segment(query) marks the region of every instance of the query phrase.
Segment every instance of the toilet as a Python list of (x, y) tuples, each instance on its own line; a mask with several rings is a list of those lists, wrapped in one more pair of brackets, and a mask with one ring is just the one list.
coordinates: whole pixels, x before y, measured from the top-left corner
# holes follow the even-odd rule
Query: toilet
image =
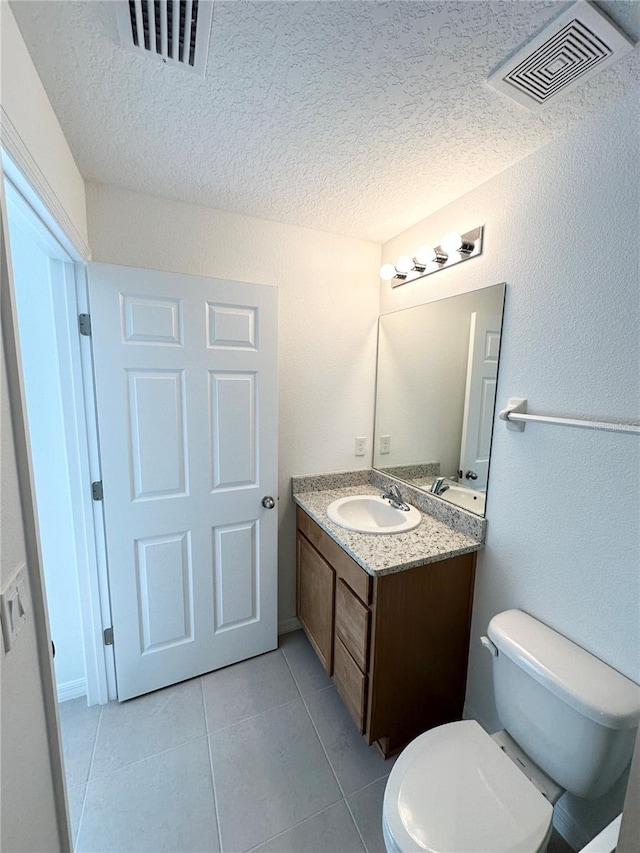
[(383, 809), (383, 832), (387, 853), (418, 851), (441, 853), (532, 853), (545, 851), (551, 835), (554, 804), (565, 791), (589, 800), (603, 795), (623, 773), (631, 757), (640, 716), (640, 687), (571, 641), (520, 610), (509, 610), (494, 616), (482, 641), (493, 655), (493, 682), (497, 711), (505, 730), (489, 736), (475, 720), (448, 723), (423, 733), (404, 749), (391, 771), (385, 790)]

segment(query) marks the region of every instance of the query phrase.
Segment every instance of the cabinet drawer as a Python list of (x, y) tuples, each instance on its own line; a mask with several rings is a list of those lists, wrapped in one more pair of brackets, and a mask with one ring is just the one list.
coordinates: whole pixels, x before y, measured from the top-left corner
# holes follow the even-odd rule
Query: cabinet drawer
[(360, 734), (364, 734), (366, 714), (366, 688), (367, 680), (345, 647), (340, 638), (336, 636), (334, 648), (334, 669), (333, 678), (337, 691), (343, 700), (357, 727)]
[(365, 604), (369, 604), (371, 600), (372, 577), (363, 569), (312, 519), (298, 506), (297, 511), (297, 527), (335, 570), (338, 577), (342, 578)]
[(335, 623), (336, 633), (363, 672), (367, 674), (369, 628), (370, 612), (352, 592), (348, 586), (342, 580), (338, 580), (336, 587), (336, 602)]

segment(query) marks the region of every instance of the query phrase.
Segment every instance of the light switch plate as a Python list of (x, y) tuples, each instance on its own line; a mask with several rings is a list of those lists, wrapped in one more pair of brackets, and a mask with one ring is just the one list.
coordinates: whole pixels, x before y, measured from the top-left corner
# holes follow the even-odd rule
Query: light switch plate
[(15, 643), (20, 632), (26, 623), (27, 618), (31, 610), (28, 589), (26, 564), (21, 564), (0, 594), (0, 620), (2, 624), (2, 630), (5, 653), (8, 653)]

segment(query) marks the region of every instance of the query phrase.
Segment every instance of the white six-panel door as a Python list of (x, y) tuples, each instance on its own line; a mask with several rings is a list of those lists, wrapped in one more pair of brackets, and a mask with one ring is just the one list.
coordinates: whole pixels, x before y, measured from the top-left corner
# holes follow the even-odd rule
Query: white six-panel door
[[(277, 290), (266, 286), (93, 263), (88, 268), (110, 589), (118, 695), (120, 701), (273, 649), (277, 645)], [(265, 496), (274, 496), (276, 507), (270, 510), (261, 504)]]
[[(495, 403), (501, 327), (501, 316), (479, 311), (471, 313), (470, 335), (464, 412), (461, 447), (460, 468), (463, 473), (461, 483), (482, 492), (486, 491)], [(464, 477), (471, 470), (478, 479), (469, 479)]]

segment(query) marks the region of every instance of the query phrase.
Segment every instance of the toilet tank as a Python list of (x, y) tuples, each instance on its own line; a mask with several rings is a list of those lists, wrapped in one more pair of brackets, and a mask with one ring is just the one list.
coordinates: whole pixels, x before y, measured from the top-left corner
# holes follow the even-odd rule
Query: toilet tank
[(528, 755), (557, 783), (576, 796), (590, 799), (599, 797), (608, 790), (624, 771), (631, 757), (640, 716), (640, 687), (593, 655), (542, 623), (520, 610), (509, 610), (495, 616), (489, 624), (488, 635), (499, 652), (493, 659), (493, 677), (497, 711), (503, 726)]

